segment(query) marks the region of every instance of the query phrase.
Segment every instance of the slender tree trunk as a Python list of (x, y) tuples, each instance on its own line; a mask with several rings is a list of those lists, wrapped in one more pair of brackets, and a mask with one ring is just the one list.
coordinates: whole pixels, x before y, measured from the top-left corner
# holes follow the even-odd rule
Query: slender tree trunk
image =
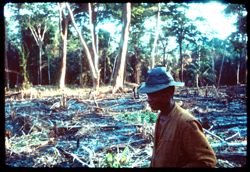
[(65, 87), (65, 83), (66, 69), (67, 52), (67, 31), (64, 32), (63, 41), (63, 54), (62, 61), (61, 72), (60, 83), (60, 87), (61, 89)]
[(74, 27), (76, 30), (80, 38), (80, 40), (86, 53), (87, 58), (89, 63), (92, 79), (93, 85), (94, 88), (98, 88), (99, 85), (98, 80), (98, 72), (95, 68), (94, 63), (91, 56), (89, 49), (84, 39), (83, 38), (81, 33), (75, 22), (75, 21), (72, 10), (71, 9), (68, 3), (66, 3), (66, 6), (69, 11), (70, 17)]
[(7, 39), (7, 30), (6, 32), (7, 28), (6, 30), (7, 24), (6, 19), (5, 22), (5, 43), (4, 41), (5, 45), (5, 55), (4, 53), (5, 61), (5, 76), (6, 86), (9, 91), (9, 78), (8, 65), (7, 50), (8, 52)]
[(38, 84), (42, 84), (42, 47), (45, 34), (47, 30), (46, 25), (44, 26), (43, 33), (41, 33), (41, 25), (40, 23), (37, 27), (37, 31), (29, 22), (28, 26), (35, 40), (37, 45), (39, 48), (39, 60), (38, 77)]
[[(214, 49), (214, 45), (213, 43), (212, 52), (211, 58), (212, 66), (212, 71), (213, 75), (217, 75), (215, 73), (215, 56)], [(216, 83), (216, 77), (213, 78), (215, 78), (214, 83)]]
[(196, 88), (199, 89), (199, 74), (197, 72), (196, 77)]
[(157, 45), (158, 35), (159, 35), (160, 21), (160, 3), (158, 3), (158, 7), (157, 18), (156, 23), (155, 36), (153, 46), (151, 55), (152, 61), (151, 69), (152, 68), (154, 68), (155, 64), (155, 54), (157, 53), (155, 53)]
[(50, 71), (50, 60), (48, 55), (47, 59), (48, 67), (48, 76), (49, 86), (51, 84), (51, 80)]
[(220, 85), (221, 76), (224, 63), (225, 54), (224, 56), (223, 54), (223, 56), (220, 69), (218, 80), (217, 85), (217, 91), (219, 89)]
[(40, 42), (39, 47), (39, 75), (40, 73), (39, 78), (39, 84), (43, 85), (42, 84), (42, 45)]
[(68, 26), (68, 19), (66, 15), (64, 14), (62, 4), (59, 4), (59, 8), (60, 24), (60, 28), (61, 36), (63, 44), (62, 59), (61, 69), (61, 73), (59, 86), (62, 90), (65, 86), (65, 82), (66, 70), (67, 52), (67, 42)]
[(179, 47), (180, 59), (181, 73), (181, 82), (183, 82), (183, 63), (182, 50), (182, 40), (179, 44)]
[(106, 51), (104, 51), (104, 62), (103, 75), (103, 80), (105, 84), (106, 82), (106, 73), (107, 65), (106, 67), (107, 63)]
[(124, 78), (125, 65), (127, 52), (128, 44), (129, 33), (129, 29), (131, 18), (131, 3), (127, 3), (123, 5), (123, 25), (122, 34), (120, 42), (120, 47), (119, 45), (120, 51), (119, 49), (119, 54), (115, 68), (114, 75), (114, 87), (113, 92), (116, 92), (119, 88), (123, 88)]
[(39, 60), (37, 63), (38, 68), (37, 69), (37, 85), (41, 84), (40, 83), (40, 78), (39, 65)]
[(19, 49), (21, 59), (20, 57), (20, 61), (21, 71), (22, 75), (21, 76), (23, 77), (23, 81), (22, 86), (24, 88), (28, 88), (25, 86), (29, 86), (27, 85), (29, 82), (28, 78), (27, 65), (27, 59), (29, 55), (29, 52), (25, 50), (25, 48), (23, 44)]
[(98, 66), (99, 61), (98, 63), (99, 57), (99, 30), (97, 30), (96, 34), (95, 32), (96, 37), (95, 35), (96, 39), (96, 48), (97, 58), (98, 56), (97, 61), (97, 68)]
[(240, 61), (238, 61), (237, 66), (237, 74), (236, 72), (237, 76), (237, 80), (236, 83), (237, 85), (240, 84)]
[(82, 88), (83, 84), (83, 80), (82, 76), (83, 72), (83, 63), (82, 65), (83, 56), (82, 58), (83, 55), (81, 50), (80, 57), (80, 85)]
[(198, 51), (198, 69), (196, 75), (196, 87), (199, 91), (199, 83), (200, 69), (200, 63), (201, 59), (200, 61), (201, 54), (201, 50), (199, 46)]
[(95, 17), (96, 15), (94, 11), (93, 13), (93, 4), (89, 3), (88, 4), (89, 12), (90, 24), (90, 28), (92, 40), (92, 49), (94, 53), (94, 67), (96, 71), (97, 78), (96, 79), (95, 87), (97, 88), (99, 87), (99, 83), (100, 77), (98, 66), (99, 60), (99, 58), (96, 45), (97, 43), (95, 35), (95, 22), (93, 21), (96, 21), (96, 17)]
[(247, 66), (248, 62), (247, 53), (245, 53), (245, 62), (246, 66), (245, 73), (245, 84), (247, 84), (247, 79), (248, 71), (247, 67), (248, 68)]

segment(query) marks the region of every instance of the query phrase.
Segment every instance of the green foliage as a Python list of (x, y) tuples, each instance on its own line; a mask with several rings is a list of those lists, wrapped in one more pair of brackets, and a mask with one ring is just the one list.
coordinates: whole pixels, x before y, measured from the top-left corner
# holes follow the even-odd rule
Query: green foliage
[[(247, 13), (245, 5), (233, 4), (226, 4), (225, 15), (232, 15), (236, 16), (235, 27), (236, 25), (236, 32), (231, 34), (227, 42), (219, 39), (212, 43), (214, 41), (204, 40), (205, 34), (201, 34), (197, 29), (197, 21), (205, 21), (200, 17), (196, 18), (195, 21), (191, 21), (185, 14), (188, 9), (188, 4), (182, 3), (161, 3), (161, 9), (160, 13), (161, 19), (161, 29), (159, 36), (156, 54), (156, 65), (163, 65), (167, 64), (178, 77), (180, 69), (179, 63), (180, 51), (179, 47), (182, 46), (182, 56), (185, 61), (185, 52), (190, 50), (194, 54), (197, 48), (197, 44), (202, 45), (205, 53), (201, 54), (200, 68), (194, 56), (190, 65), (184, 67), (184, 73), (192, 72), (183, 79), (195, 83), (194, 76), (199, 73), (201, 79), (205, 82), (212, 83), (216, 80), (215, 76), (219, 71), (223, 55), (226, 54), (225, 59), (225, 63), (229, 63), (230, 67), (236, 69), (239, 62), (241, 63), (240, 70), (242, 74), (246, 68), (241, 66), (246, 66), (247, 42), (247, 35), (246, 31), (247, 25)], [(5, 23), (9, 47), (17, 47), (28, 42), (26, 49), (30, 54), (26, 60), (27, 75), (31, 83), (37, 83), (37, 70), (38, 66), (37, 59), (38, 49), (30, 30), (27, 27), (29, 23), (37, 29), (40, 24), (42, 33), (44, 25), (48, 26), (45, 35), (43, 48), (45, 53), (42, 60), (45, 68), (43, 68), (43, 77), (47, 77), (46, 65), (45, 60), (50, 62), (50, 68), (51, 80), (54, 85), (59, 75), (61, 62), (60, 53), (62, 49), (61, 44), (61, 37), (59, 31), (59, 13), (57, 7), (57, 3), (9, 3), (3, 8), (7, 8), (12, 12), (11, 16), (5, 19)], [(145, 78), (145, 74), (151, 60), (151, 45), (154, 39), (148, 42), (144, 40), (154, 36), (155, 22), (148, 25), (144, 24), (146, 20), (155, 19), (158, 8), (156, 3), (131, 3), (132, 9), (128, 48), (128, 56), (135, 54), (135, 46), (140, 50), (138, 57), (142, 63), (141, 69), (142, 71), (141, 81)], [(113, 69), (115, 58), (118, 54), (115, 48), (119, 43), (119, 35), (118, 28), (116, 34), (109, 33), (103, 28), (99, 27), (99, 31), (98, 35), (99, 41), (99, 66), (101, 70), (102, 83), (109, 83), (112, 71), (103, 73), (104, 67), (104, 62), (109, 62), (108, 68)], [(89, 71), (88, 63), (85, 57), (82, 57), (82, 70), (75, 69), (79, 66), (79, 57), (76, 56), (81, 45), (73, 27), (69, 21), (68, 48), (68, 54), (69, 58), (73, 58), (67, 67), (68, 83), (78, 82), (77, 77), (79, 78), (82, 71), (86, 73), (87, 77), (86, 82), (91, 82), (91, 75), (85, 71)], [(94, 22), (96, 26), (108, 22), (118, 23), (117, 26), (122, 24), (122, 3), (93, 3)], [(87, 42), (89, 47), (91, 47), (91, 42), (89, 28), (88, 7), (86, 3), (71, 3), (77, 23), (81, 29), (83, 35)], [(17, 64), (13, 65), (14, 62), (9, 62), (9, 68), (16, 70), (18, 65), (20, 65), (22, 74), (24, 74), (25, 65), (20, 56)], [(173, 37), (179, 45), (177, 45), (170, 49), (172, 46), (169, 41)], [(133, 74), (133, 70), (127, 70), (126, 76), (130, 76)], [(127, 69), (131, 69), (131, 64), (128, 63)], [(14, 85), (14, 79), (11, 79), (11, 85)], [(7, 54), (11, 54), (10, 48)], [(70, 76), (77, 76), (75, 78)]]
[(129, 158), (130, 151), (128, 147), (124, 147), (126, 148), (120, 153), (119, 152), (117, 153), (107, 153), (105, 157), (105, 166), (108, 167), (114, 168), (129, 167), (130, 156)]
[(144, 112), (128, 113), (123, 114), (119, 114), (117, 118), (121, 120), (122, 120), (132, 123), (145, 123), (143, 122), (151, 123), (155, 123), (157, 119), (157, 115), (154, 113), (150, 111), (146, 111)]

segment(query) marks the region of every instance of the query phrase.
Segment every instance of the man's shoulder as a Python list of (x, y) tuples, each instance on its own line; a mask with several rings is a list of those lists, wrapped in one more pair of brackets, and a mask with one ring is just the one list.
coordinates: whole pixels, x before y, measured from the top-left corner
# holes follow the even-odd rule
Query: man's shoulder
[(200, 123), (188, 110), (184, 109), (179, 106), (178, 108), (177, 106), (178, 110), (179, 122), (182, 127), (186, 128), (190, 128), (190, 127), (196, 130), (198, 129), (203, 130), (201, 129), (202, 127)]
[(177, 111), (176, 111), (180, 119), (180, 120), (187, 121), (198, 120), (191, 114), (192, 113), (178, 105), (176, 105), (176, 107)]

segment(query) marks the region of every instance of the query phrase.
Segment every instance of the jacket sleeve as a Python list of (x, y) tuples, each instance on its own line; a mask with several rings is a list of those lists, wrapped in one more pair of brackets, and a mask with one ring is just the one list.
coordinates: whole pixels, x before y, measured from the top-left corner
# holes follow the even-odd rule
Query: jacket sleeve
[(184, 122), (183, 127), (184, 127), (182, 131), (183, 131), (182, 136), (183, 151), (190, 161), (186, 163), (184, 167), (215, 167), (216, 165), (216, 157), (214, 152), (206, 138), (203, 132), (202, 126), (201, 125), (198, 121), (194, 120)]

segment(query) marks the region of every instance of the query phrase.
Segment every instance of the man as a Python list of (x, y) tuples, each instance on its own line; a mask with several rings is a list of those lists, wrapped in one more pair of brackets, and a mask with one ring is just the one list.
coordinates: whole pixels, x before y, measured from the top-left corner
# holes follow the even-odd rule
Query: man
[(177, 104), (175, 102), (173, 98), (174, 94), (175, 86), (184, 86), (184, 83), (180, 82), (175, 82), (173, 78), (169, 72), (167, 72), (165, 67), (157, 67), (149, 70), (146, 82), (141, 84), (138, 90), (141, 93), (146, 93), (148, 97), (148, 102), (152, 110), (160, 110), (160, 112), (156, 122), (155, 129), (154, 145), (152, 158), (151, 163), (151, 167), (216, 167), (216, 157), (214, 152), (208, 142), (203, 132), (203, 129), (200, 123), (187, 111), (182, 108)]

